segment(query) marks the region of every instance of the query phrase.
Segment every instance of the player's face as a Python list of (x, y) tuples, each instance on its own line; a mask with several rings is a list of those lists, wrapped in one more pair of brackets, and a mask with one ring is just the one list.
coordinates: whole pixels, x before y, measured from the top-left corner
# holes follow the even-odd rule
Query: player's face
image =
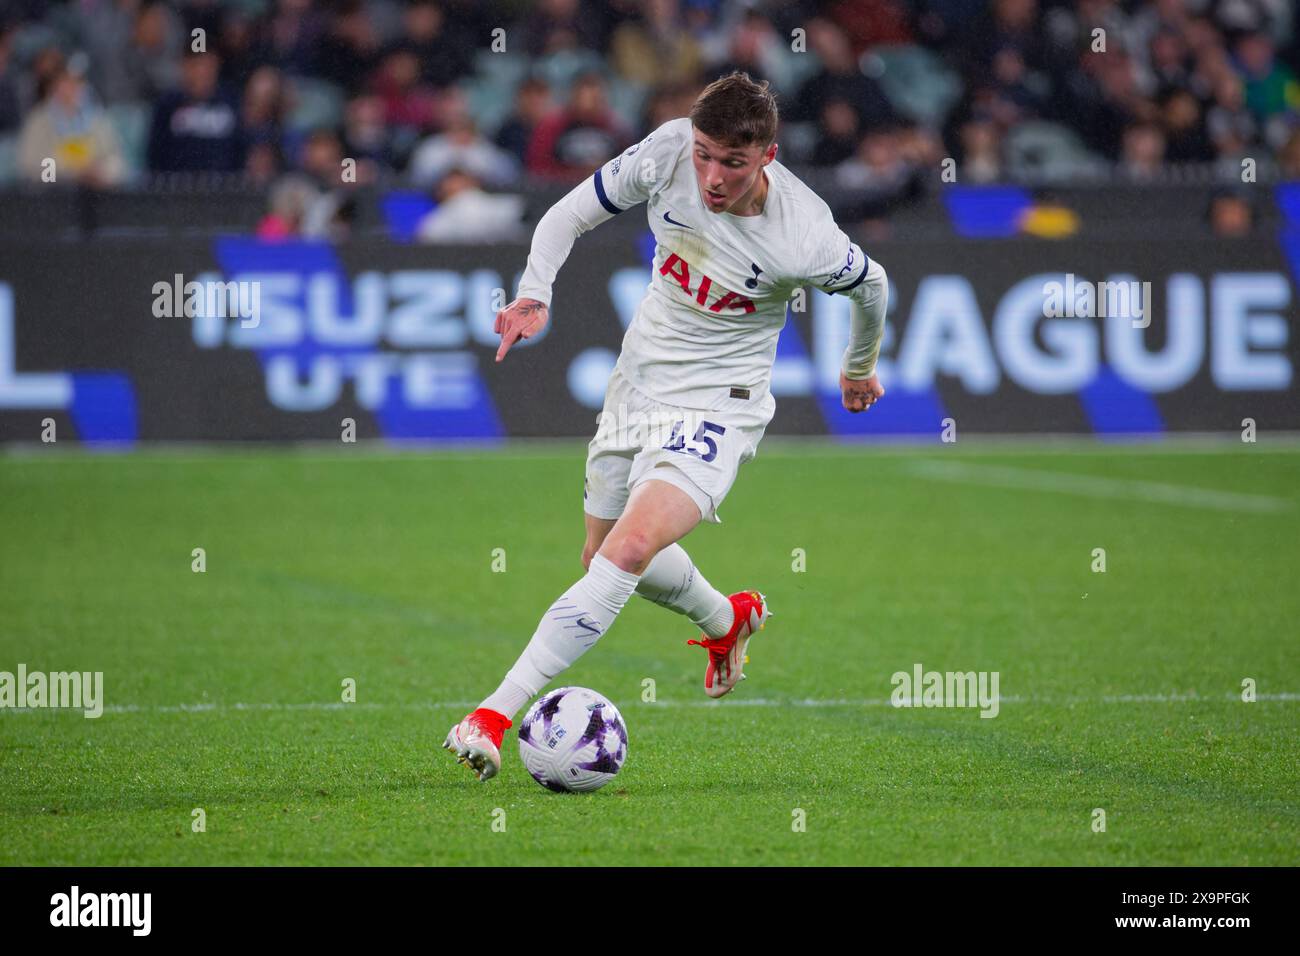
[(765, 149), (761, 146), (727, 147), (695, 129), (692, 155), (698, 183), (706, 208), (715, 213), (728, 211), (748, 204), (760, 182), (760, 170), (775, 158), (777, 148), (775, 143)]

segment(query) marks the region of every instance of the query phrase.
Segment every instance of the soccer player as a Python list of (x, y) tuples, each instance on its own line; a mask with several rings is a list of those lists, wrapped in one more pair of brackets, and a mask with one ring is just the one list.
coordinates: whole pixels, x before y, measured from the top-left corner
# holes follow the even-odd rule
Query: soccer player
[(536, 335), (547, 323), (553, 281), (579, 235), (644, 201), (657, 245), (651, 281), (625, 336), (586, 463), (584, 575), (547, 608), (526, 648), (495, 691), (448, 733), (444, 746), (485, 781), (499, 772), (502, 736), (519, 709), (599, 640), (634, 592), (685, 616), (704, 632), (696, 643), (708, 651), (703, 690), (714, 699), (730, 692), (742, 678), (749, 640), (770, 616), (765, 597), (753, 589), (725, 596), (706, 581), (678, 542), (702, 521), (719, 522), (717, 512), (741, 465), (752, 458), (776, 407), (768, 388), (779, 335), (794, 291), (808, 285), (853, 299), (851, 328), (839, 378), (844, 408), (864, 412), (885, 393), (874, 372), (887, 306), (887, 275), (835, 223), (827, 204), (775, 159), (778, 110), (769, 87), (738, 71), (707, 85), (686, 117), (669, 121), (578, 185), (538, 222), (516, 299), (496, 316), (499, 363), (516, 341)]

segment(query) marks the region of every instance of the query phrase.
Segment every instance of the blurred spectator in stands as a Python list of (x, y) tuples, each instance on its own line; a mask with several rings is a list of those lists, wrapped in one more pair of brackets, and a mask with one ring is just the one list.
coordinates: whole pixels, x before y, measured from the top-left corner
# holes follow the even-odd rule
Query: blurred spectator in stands
[(942, 143), (932, 130), (918, 124), (904, 121), (900, 126), (896, 138), (897, 149), (904, 161), (919, 169), (936, 169), (945, 156)]
[[(502, 4), (480, 0), (439, 0), (447, 30), (453, 35), (461, 46), (472, 51), (490, 45), (492, 38), (492, 30), (503, 24)], [(510, 49), (515, 50), (512, 38)]]
[(1165, 162), (1166, 141), (1163, 131), (1158, 125), (1150, 123), (1136, 123), (1129, 126), (1123, 133), (1119, 172), (1124, 176), (1138, 181), (1154, 179), (1161, 173)]
[(1300, 181), (1300, 129), (1294, 129), (1278, 155), (1280, 174), (1284, 180), (1293, 181)]
[[(1204, 102), (1213, 100), (1220, 82), (1224, 77), (1235, 74), (1224, 48), (1222, 37), (1214, 26), (1203, 20), (1189, 22), (1188, 33), (1189, 45), (1193, 51), (1195, 60), (1188, 90)], [(1204, 39), (1191, 40), (1198, 31), (1204, 29)]]
[(1150, 95), (1158, 97), (1166, 96), (1172, 91), (1186, 88), (1190, 83), (1191, 61), (1186, 44), (1181, 35), (1169, 30), (1162, 30), (1155, 35), (1149, 47), (1149, 65), (1146, 85)]
[(89, 62), (85, 54), (76, 54), (63, 69), (49, 80), (41, 103), (27, 115), (21, 129), (18, 147), (19, 171), (24, 178), (33, 182), (43, 182), (47, 159), (53, 159), (54, 182), (73, 182), (93, 188), (105, 188), (120, 184), (126, 179), (127, 168), (121, 145), (103, 109), (97, 102), (83, 76)]
[(371, 19), (362, 0), (340, 0), (335, 6), (324, 34), (317, 43), (312, 74), (333, 83), (350, 95), (357, 94), (379, 55), (379, 42)]
[(296, 173), (283, 176), (271, 187), (269, 195), (269, 210), (259, 223), (255, 231), (258, 238), (270, 241), (281, 241), (300, 235), (303, 222), (310, 207), (319, 199), (320, 193), (314, 182), (309, 177)]
[(536, 128), (543, 118), (554, 108), (549, 86), (541, 77), (527, 77), (516, 90), (514, 111), (499, 128), (495, 139), (496, 145), (512, 154), (521, 164), (526, 161), (528, 145)]
[(245, 87), (241, 114), (245, 145), (245, 171), (251, 180), (258, 184), (265, 184), (282, 172), (284, 164), (282, 142), (288, 107), (287, 97), (282, 76), (276, 67), (264, 66), (257, 69), (250, 77)]
[(344, 184), (343, 149), (342, 142), (334, 129), (322, 128), (314, 129), (307, 137), (303, 147), (299, 165), (302, 171), (308, 175), (321, 187), (325, 189), (337, 188)]
[(57, 46), (47, 45), (39, 49), (32, 58), (26, 76), (20, 77), (19, 88), (19, 96), (20, 104), (25, 111), (34, 108), (43, 100), (55, 78), (63, 73), (67, 64), (65, 56)]
[(861, 141), (857, 155), (835, 168), (835, 181), (842, 191), (831, 193), (832, 210), (837, 220), (863, 232), (872, 241), (887, 238), (890, 232), (888, 217), (893, 210), (924, 195), (924, 172), (907, 161), (900, 153), (898, 131), (892, 128), (877, 128), (867, 131)]
[(731, 28), (726, 56), (721, 62), (713, 62), (706, 68), (706, 76), (710, 80), (738, 71), (747, 72), (755, 82), (769, 81), (777, 90), (786, 88), (790, 67), (785, 61), (790, 52), (787, 38), (779, 36), (766, 17), (756, 10), (748, 9)]
[(1195, 55), (1198, 37), (1191, 29), (1192, 18), (1188, 12), (1186, 0), (1154, 0), (1135, 9), (1128, 23), (1126, 40), (1135, 56), (1148, 57), (1156, 36), (1161, 33), (1169, 33), (1182, 39), (1189, 55)]
[(987, 82), (980, 84), (989, 108), (994, 110), (1000, 122), (1008, 129), (1017, 123), (1042, 117), (1047, 111), (1045, 93), (1047, 88), (1041, 76), (1030, 73), (1020, 50), (1015, 45), (1006, 45), (994, 54)]
[(282, 77), (278, 69), (271, 66), (262, 66), (253, 73), (244, 89), (242, 109), (242, 124), (246, 142), (250, 145), (265, 143), (279, 144), (288, 111), (287, 97)]
[(383, 56), (372, 85), (372, 91), (383, 102), (384, 122), (390, 127), (394, 154), (402, 161), (409, 156), (420, 136), (436, 127), (440, 110), (439, 96), (435, 89), (421, 81), (420, 66), (417, 56), (409, 50), (395, 49)]
[(1234, 158), (1246, 155), (1251, 145), (1257, 141), (1259, 134), (1259, 125), (1255, 118), (1245, 106), (1242, 82), (1238, 76), (1231, 72), (1224, 72), (1219, 77), (1215, 86), (1214, 101), (1207, 113), (1206, 120), (1207, 130), (1217, 153), (1221, 157)]
[(349, 190), (336, 189), (325, 193), (308, 210), (302, 226), (303, 238), (338, 243), (346, 240), (352, 236), (358, 213), (357, 195)]
[(432, 0), (411, 0), (403, 16), (403, 36), (388, 48), (406, 50), (414, 54), (421, 68), (420, 81), (439, 88), (450, 86), (460, 79), (473, 73), (472, 57), (475, 46), (460, 35), (450, 30), (442, 4)]
[(21, 122), (21, 108), (17, 70), (13, 67), (13, 42), (17, 31), (13, 25), (4, 21), (0, 14), (0, 133), (18, 128)]
[(264, 22), (255, 15), (251, 8), (230, 7), (221, 9), (215, 50), (222, 60), (221, 83), (231, 88), (242, 88), (249, 80), (257, 69), (269, 65), (281, 69), (270, 57), (264, 57), (263, 35), (262, 31)]
[(997, 125), (992, 120), (975, 118), (964, 124), (960, 130), (960, 145), (961, 149), (959, 182), (971, 184), (993, 183), (1002, 178), (1001, 134)]
[(802, 84), (792, 101), (783, 107), (783, 118), (793, 122), (817, 122), (824, 125), (826, 104), (832, 100), (850, 104), (857, 113), (857, 128), (866, 129), (896, 122), (898, 118), (892, 106), (875, 81), (863, 73), (844, 33), (825, 18), (814, 18), (807, 25), (808, 47), (821, 63), (821, 68)]
[(644, 106), (644, 118), (640, 128), (647, 132), (651, 132), (670, 120), (689, 115), (690, 109), (704, 86), (696, 79), (695, 81), (666, 85), (652, 90)]
[(1167, 143), (1166, 160), (1173, 162), (1208, 162), (1214, 159), (1214, 150), (1205, 128), (1200, 104), (1196, 97), (1185, 89), (1177, 89), (1168, 93), (1161, 107), (1161, 116)]
[(852, 157), (856, 151), (860, 136), (859, 114), (848, 101), (838, 98), (825, 101), (818, 122), (819, 138), (808, 161), (815, 166), (827, 166), (836, 165)]
[(1223, 38), (1216, 25), (1208, 17), (1188, 15), (1184, 20), (1182, 26), (1182, 34), (1187, 43), (1191, 56), (1199, 61), (1212, 51), (1222, 52)]
[(1285, 114), (1300, 115), (1300, 83), (1292, 69), (1278, 59), (1273, 41), (1263, 32), (1247, 33), (1237, 40), (1235, 53), (1245, 80), (1244, 95), (1246, 107), (1259, 119), (1269, 144), (1280, 146), (1285, 140), (1288, 130)]
[(244, 172), (251, 183), (257, 186), (265, 186), (284, 171), (285, 167), (284, 155), (278, 143), (272, 142), (261, 142), (249, 145), (246, 151)]
[(980, 0), (916, 0), (914, 29), (916, 42), (934, 49), (944, 49), (952, 46), (969, 36), (970, 25), (979, 14), (983, 6)]
[(98, 90), (106, 103), (135, 101), (151, 102), (165, 91), (174, 88), (178, 79), (182, 42), (181, 23), (167, 5), (157, 0), (117, 0), (111, 3), (100, 3), (86, 10), (82, 33), (92, 59), (92, 73)]
[(1079, 132), (1087, 145), (1111, 159), (1117, 160), (1122, 147), (1123, 131), (1134, 123), (1157, 120), (1158, 113), (1154, 103), (1142, 95), (1137, 82), (1137, 72), (1132, 59), (1125, 52), (1108, 47), (1107, 54), (1084, 54), (1079, 61), (1082, 69), (1071, 75), (1066, 93), (1068, 98), (1061, 107), (1062, 113)]
[(244, 146), (237, 107), (218, 87), (220, 61), (215, 53), (191, 53), (182, 60), (181, 88), (158, 99), (154, 112), (148, 146), (148, 165), (151, 170), (164, 172), (187, 171), (210, 171), (233, 172), (244, 168)]
[(1253, 32), (1242, 35), (1236, 39), (1233, 49), (1232, 60), (1244, 83), (1245, 103), (1257, 117), (1265, 118), (1275, 113), (1284, 111), (1296, 104), (1295, 78), (1288, 67), (1277, 59), (1273, 42), (1264, 32)]
[(280, 178), (270, 189), (270, 209), (256, 227), (257, 238), (267, 241), (281, 241), (291, 239), (341, 241), (350, 235), (357, 211), (354, 194), (340, 189), (320, 189), (311, 177), (298, 173), (291, 173)]
[(314, 0), (274, 0), (274, 10), (257, 31), (258, 38), (254, 60), (279, 67), (287, 75), (301, 76), (309, 74), (317, 57), (317, 45), (326, 27), (325, 15), (313, 6)]
[(1237, 238), (1249, 236), (1253, 232), (1254, 224), (1254, 211), (1248, 197), (1238, 190), (1219, 190), (1212, 197), (1208, 212), (1208, 216), (1212, 230), (1216, 236), (1228, 238)]
[(346, 155), (357, 160), (357, 177), (359, 183), (370, 183), (376, 180), (382, 170), (392, 170), (398, 165), (389, 128), (384, 119), (385, 111), (383, 102), (378, 96), (362, 95), (349, 101), (346, 106), (343, 142)]
[(535, 130), (527, 155), (527, 169), (537, 175), (567, 182), (575, 182), (590, 174), (604, 162), (630, 145), (635, 135), (607, 105), (604, 81), (599, 74), (587, 73), (579, 77), (573, 84), (568, 103), (560, 110), (545, 117)]
[(855, 55), (879, 45), (910, 44), (914, 39), (910, 26), (906, 0), (839, 0), (831, 4), (819, 4), (827, 8), (827, 15), (845, 34)]
[(416, 231), (417, 239), (427, 243), (480, 243), (514, 241), (526, 241), (528, 234), (522, 222), (525, 205), (523, 197), (512, 195), (492, 195), (483, 191), (477, 178), (470, 170), (452, 166), (439, 182), (436, 191), (437, 207), (421, 219)]
[[(947, 65), (935, 79), (932, 122), (943, 124), (954, 156), (972, 139), (970, 168), (994, 176), (1003, 139), (1022, 121), (1037, 118), (1071, 127), (1089, 148), (1121, 165), (1125, 130), (1156, 123), (1166, 136), (1166, 162), (1232, 161), (1243, 156), (1279, 160), (1300, 118), (1300, 21), (1293, 0), (624, 0), (544, 0), (491, 3), (474, 0), (0, 0), (0, 131), (16, 128), (64, 63), (59, 49), (77, 45), (92, 54), (88, 81), (109, 109), (130, 157), (142, 135), (131, 106), (155, 108), (149, 160), (156, 169), (241, 169), (260, 182), (298, 155), (299, 130), (318, 124), (347, 124), (347, 154), (365, 162), (364, 177), (404, 168), (421, 137), (450, 134), (441, 98), (494, 59), (487, 55), (493, 26), (508, 28), (501, 77), (532, 74), (567, 92), (578, 74), (611, 70), (620, 78), (614, 102), (639, 107), (640, 115), (592, 120), (546, 133), (552, 139), (534, 156), (544, 120), (554, 121), (542, 83), (520, 87), (514, 114), (489, 136), (523, 162), (568, 180), (609, 154), (624, 131), (629, 142), (684, 110), (703, 83), (736, 67), (773, 82), (791, 129), (787, 151), (826, 166), (856, 157), (857, 138), (900, 119), (869, 73), (886, 64), (906, 71), (915, 49), (861, 59), (874, 45), (922, 43)], [(186, 83), (192, 30), (200, 27), (219, 68), (216, 88), (229, 96), (166, 93)], [(273, 125), (250, 116), (263, 101), (264, 67), (275, 68), (298, 97), (275, 145)], [(807, 29), (808, 54), (792, 53), (790, 29)], [(220, 132), (222, 109), (234, 109), (234, 126)]]
[(600, 4), (578, 0), (537, 0), (533, 10), (523, 22), (524, 50), (531, 57), (540, 57), (561, 50), (585, 49), (600, 52), (604, 50), (608, 27), (607, 12)]
[(902, 136), (900, 128), (881, 127), (866, 131), (854, 157), (839, 165), (835, 171), (836, 184), (857, 194), (858, 201), (870, 207), (870, 212), (860, 212), (856, 218), (882, 215), (899, 202), (920, 196), (925, 170), (906, 159), (900, 147)]
[(615, 29), (611, 43), (610, 60), (616, 71), (626, 80), (646, 87), (661, 83), (675, 83), (692, 81), (697, 77), (703, 65), (703, 56), (699, 45), (685, 27), (680, 8), (680, 0), (646, 0), (640, 19), (626, 22)]
[(409, 169), (409, 177), (416, 185), (425, 188), (440, 180), (453, 168), (459, 167), (490, 187), (504, 187), (517, 182), (520, 175), (520, 164), (511, 154), (494, 145), (479, 133), (462, 95), (456, 107), (449, 107), (444, 131), (427, 138), (414, 150)]
[(694, 37), (707, 37), (719, 29), (719, 13), (723, 0), (683, 0), (683, 15), (687, 29)]
[[(968, 83), (986, 84), (993, 73), (995, 60), (999, 54), (1018, 62), (1021, 77), (1025, 71), (1045, 72), (1051, 60), (1048, 41), (1042, 28), (1037, 0), (993, 0), (982, 14), (972, 21), (969, 35), (959, 40), (964, 56), (964, 72)], [(1013, 78), (1005, 66), (997, 82), (1004, 83)], [(1086, 7), (1089, 0), (1081, 0), (1080, 7)], [(1089, 39), (1085, 34), (1080, 42)]]

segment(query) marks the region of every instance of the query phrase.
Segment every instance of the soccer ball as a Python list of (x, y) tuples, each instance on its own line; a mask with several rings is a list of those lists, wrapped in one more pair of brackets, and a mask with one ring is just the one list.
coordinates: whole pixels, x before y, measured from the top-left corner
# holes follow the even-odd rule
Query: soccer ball
[(549, 692), (535, 702), (524, 717), (518, 732), (521, 759), (533, 778), (544, 787), (557, 792), (587, 792), (599, 789), (617, 774), (627, 756), (627, 730), (618, 709), (601, 694), (582, 687), (564, 687)]

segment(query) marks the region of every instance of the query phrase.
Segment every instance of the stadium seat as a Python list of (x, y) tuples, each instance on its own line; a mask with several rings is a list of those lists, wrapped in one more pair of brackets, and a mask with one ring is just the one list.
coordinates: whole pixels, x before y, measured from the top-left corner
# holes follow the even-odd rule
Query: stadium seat
[(1087, 149), (1075, 131), (1057, 123), (1046, 121), (1033, 121), (1017, 125), (1008, 133), (1005, 143), (1005, 155), (1009, 173), (1018, 176), (1057, 178), (1084, 175), (1104, 162), (1101, 158)]
[(530, 68), (530, 61), (527, 56), (513, 52), (494, 52), (490, 49), (480, 49), (474, 57), (474, 73), (478, 78), (495, 80), (508, 85), (512, 92), (526, 77)]
[(574, 79), (582, 73), (593, 71), (607, 77), (608, 71), (605, 60), (594, 51), (586, 50), (576, 51), (562, 50), (535, 61), (535, 72), (550, 85), (558, 102), (563, 102)]
[(17, 135), (0, 136), (0, 186), (6, 185), (16, 182), (18, 178), (18, 139)]
[(817, 125), (813, 122), (788, 122), (782, 121), (778, 139), (781, 149), (780, 161), (784, 164), (807, 162), (814, 152), (819, 136)]
[(288, 128), (303, 131), (325, 126), (333, 127), (341, 123), (343, 112), (343, 93), (337, 86), (326, 81), (303, 77), (295, 77), (291, 79), (294, 102), (294, 107), (288, 119)]
[(147, 104), (139, 102), (114, 103), (106, 108), (109, 120), (118, 136), (129, 171), (129, 176), (133, 179), (143, 172), (146, 166), (146, 150), (151, 117), (151, 107)]
[(933, 127), (941, 125), (961, 95), (961, 82), (935, 53), (913, 45), (897, 45), (874, 48), (867, 56), (877, 58), (882, 71), (878, 78), (882, 91), (899, 112), (917, 122)]
[(639, 125), (639, 118), (645, 103), (648, 91), (645, 87), (630, 83), (618, 77), (610, 77), (607, 93), (610, 109), (635, 130)]
[(460, 88), (465, 91), (470, 111), (479, 130), (487, 135), (497, 131), (513, 111), (517, 84), (506, 75), (485, 73), (461, 81)]

